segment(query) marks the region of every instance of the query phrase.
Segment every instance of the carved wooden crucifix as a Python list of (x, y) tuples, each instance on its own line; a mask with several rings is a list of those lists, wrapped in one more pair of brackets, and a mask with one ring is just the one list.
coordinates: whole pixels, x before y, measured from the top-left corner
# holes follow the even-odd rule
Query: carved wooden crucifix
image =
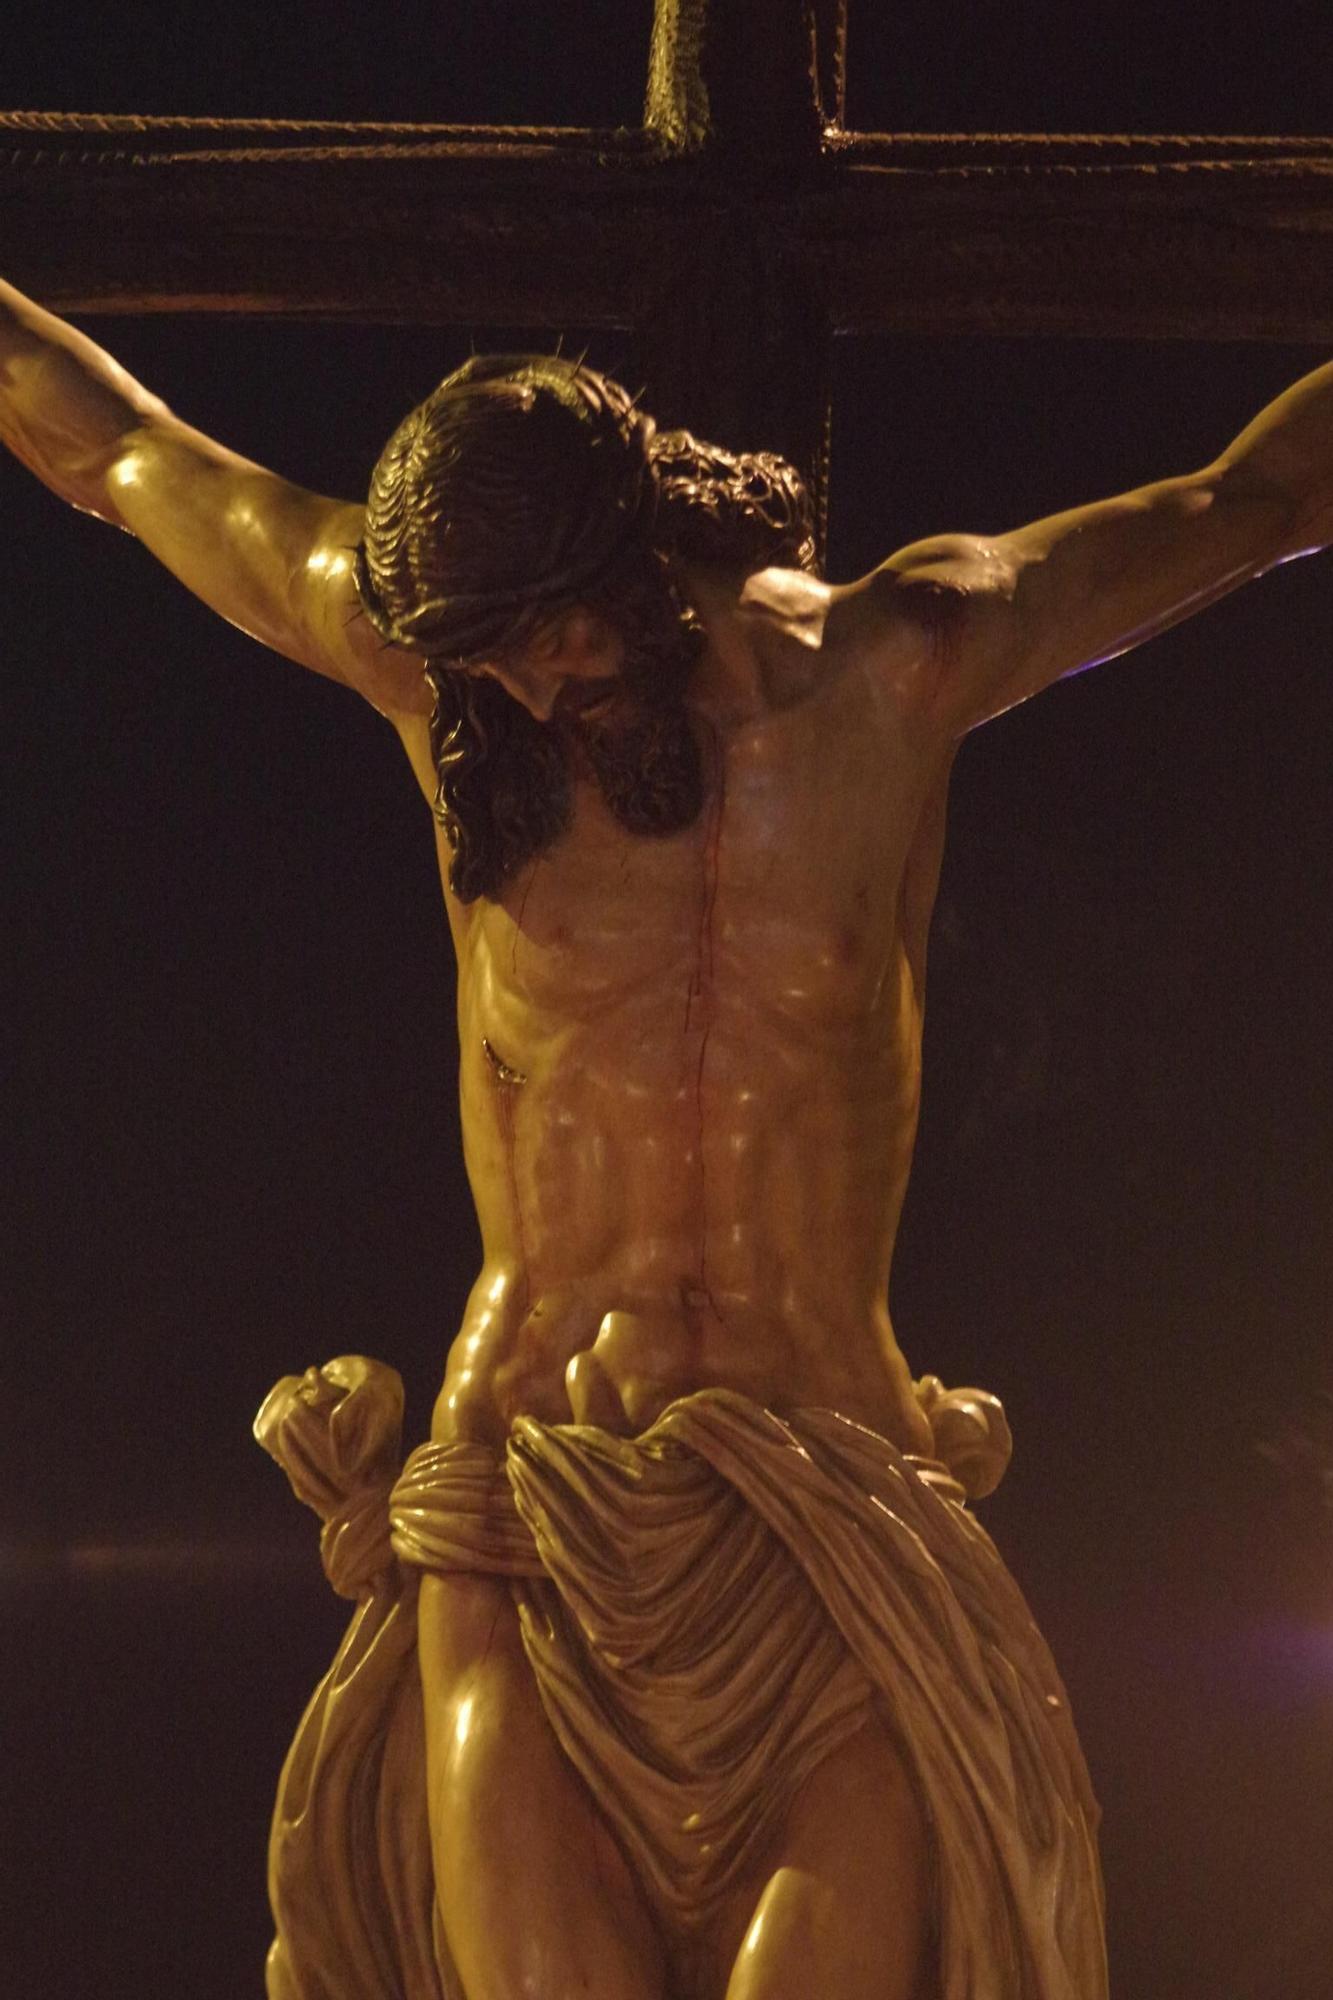
[(1321, 139), (907, 136), (847, 132), (843, 120), (848, 0), (657, 0), (642, 129), (609, 131), (0, 113), (0, 214), (8, 274), (56, 309), (81, 312), (226, 311), (440, 324), (582, 325), (631, 329), (653, 413), (734, 446), (782, 450), (810, 474), (822, 505), (827, 495), (830, 343), (836, 334), (878, 331), (1319, 340), (1333, 338), (1333, 142)]

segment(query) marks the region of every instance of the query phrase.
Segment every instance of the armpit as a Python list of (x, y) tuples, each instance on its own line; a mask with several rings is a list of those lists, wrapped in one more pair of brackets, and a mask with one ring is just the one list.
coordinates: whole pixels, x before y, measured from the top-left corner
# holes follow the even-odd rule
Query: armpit
[(974, 536), (952, 535), (915, 545), (891, 559), (873, 578), (880, 614), (892, 640), (886, 649), (895, 686), (905, 704), (945, 726), (966, 728), (971, 689), (979, 673), (993, 673), (995, 659), (1010, 641), (1017, 568), (1005, 545)]

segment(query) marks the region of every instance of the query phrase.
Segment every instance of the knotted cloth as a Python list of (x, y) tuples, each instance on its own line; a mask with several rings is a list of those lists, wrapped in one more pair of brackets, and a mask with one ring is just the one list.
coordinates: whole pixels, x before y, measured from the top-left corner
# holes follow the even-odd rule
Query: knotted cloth
[[(337, 1533), (322, 1544), (329, 1574), (346, 1586), (338, 1549), (357, 1549), (360, 1603), (332, 1669), (312, 1700), (282, 1775), (270, 1851), (270, 1887), (278, 1933), (268, 1962), (269, 2000), (465, 2000), (433, 1913), (421, 1695), (415, 1660), (415, 1577), (420, 1569), (479, 1571), (508, 1578), (537, 1687), (553, 1731), (597, 1798), (652, 1900), (674, 1922), (698, 1922), (753, 1854), (798, 1784), (873, 1708), (898, 1739), (934, 1837), (939, 2000), (1106, 2000), (1095, 1806), (1060, 1680), (1021, 1596), (950, 1472), (827, 1410), (777, 1416), (730, 1391), (705, 1390), (674, 1403), (636, 1440), (584, 1426), (516, 1422), (503, 1457), (476, 1443), (429, 1444), (413, 1454), (386, 1503), (383, 1466), (396, 1448), (402, 1394), (396, 1375), (372, 1362), (344, 1360), (279, 1384), (259, 1415), (260, 1438)], [(973, 1457), (990, 1400), (972, 1398), (950, 1421)]]

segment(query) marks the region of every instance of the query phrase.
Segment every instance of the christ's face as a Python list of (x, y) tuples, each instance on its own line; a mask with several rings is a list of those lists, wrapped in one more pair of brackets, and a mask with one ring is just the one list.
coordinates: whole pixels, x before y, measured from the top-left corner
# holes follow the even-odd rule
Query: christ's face
[(547, 723), (556, 718), (574, 723), (609, 721), (626, 702), (625, 645), (619, 633), (603, 615), (576, 607), (541, 627), (521, 644), (494, 657), (468, 661), (462, 669), (470, 678), (487, 677), (494, 680), (538, 722)]
[(493, 897), (524, 863), (551, 846), (568, 825), (577, 780), (594, 784), (613, 817), (631, 834), (664, 836), (682, 830), (696, 819), (704, 796), (700, 753), (684, 695), (701, 643), (695, 626), (687, 625), (674, 595), (650, 575), (650, 587), (625, 596), (619, 615), (582, 605), (557, 614), (516, 643), (438, 668), (441, 702), (431, 733), (440, 770), (445, 824), (456, 853), (450, 880), (465, 899), (480, 893)]
[(558, 615), (523, 641), (490, 657), (465, 662), (461, 670), (470, 678), (492, 679), (540, 728), (561, 743), (561, 754), (589, 772), (613, 813), (634, 831), (673, 830), (687, 821), (697, 801), (697, 756), (684, 697), (691, 657), (674, 616), (662, 624), (671, 644), (666, 651), (628, 641), (612, 619), (585, 606)]

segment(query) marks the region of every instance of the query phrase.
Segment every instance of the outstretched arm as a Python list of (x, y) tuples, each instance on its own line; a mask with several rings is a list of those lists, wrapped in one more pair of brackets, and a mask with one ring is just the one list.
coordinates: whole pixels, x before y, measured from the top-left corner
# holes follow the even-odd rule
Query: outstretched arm
[(1333, 370), (1331, 364), (1304, 378), (1271, 405), (1206, 469), (1051, 517), (1001, 537), (946, 536), (917, 544), (895, 555), (869, 583), (886, 635), (885, 661), (905, 696), (958, 733), (993, 716), (1068, 674), (1126, 651), (1275, 565), (1333, 542)]
[(310, 494), (249, 462), (181, 422), (93, 342), (0, 281), (0, 440), (51, 489), (75, 506), (137, 536), (191, 591), (239, 628), (291, 659), (355, 688), (387, 714), (425, 713), (430, 704), (419, 659), (385, 648), (357, 612), (349, 553), (361, 534), (362, 507)]

